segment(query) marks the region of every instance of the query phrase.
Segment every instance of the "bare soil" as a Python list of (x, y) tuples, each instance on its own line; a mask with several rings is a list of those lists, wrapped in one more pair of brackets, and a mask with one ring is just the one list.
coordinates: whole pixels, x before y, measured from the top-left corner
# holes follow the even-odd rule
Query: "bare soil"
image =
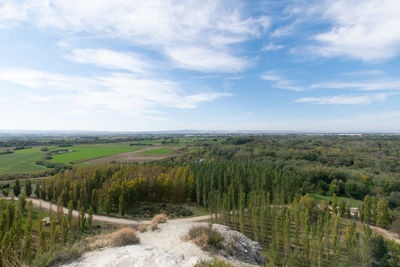
[(140, 162), (138, 163), (149, 161), (159, 160), (174, 156), (178, 154), (179, 153), (174, 152), (170, 154), (140, 154), (140, 152), (150, 150), (164, 148), (161, 146), (151, 146), (135, 151), (134, 151), (103, 157), (90, 160), (81, 163), (88, 164), (105, 163), (114, 161), (117, 162)]

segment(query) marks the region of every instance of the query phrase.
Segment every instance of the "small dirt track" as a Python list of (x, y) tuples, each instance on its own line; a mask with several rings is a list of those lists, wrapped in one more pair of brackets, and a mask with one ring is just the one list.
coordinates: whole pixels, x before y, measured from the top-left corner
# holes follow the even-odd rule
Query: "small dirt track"
[[(134, 220), (109, 216), (97, 215), (93, 214), (93, 220), (108, 223), (125, 225), (129, 225), (148, 224), (151, 222), (147, 220)], [(55, 212), (57, 208), (56, 205), (47, 201), (42, 200), (34, 198), (27, 198), (27, 201), (31, 199), (34, 206), (41, 206), (45, 209), (50, 210), (51, 207)], [(182, 222), (192, 222), (203, 221), (210, 218), (209, 214), (204, 216), (201, 216), (185, 218), (173, 219), (169, 221), (179, 223)], [(80, 213), (76, 210), (73, 210), (73, 216), (78, 217)], [(64, 207), (64, 213), (68, 214), (68, 209)], [(88, 216), (87, 212), (85, 216)], [(5, 199), (10, 199), (9, 197)]]

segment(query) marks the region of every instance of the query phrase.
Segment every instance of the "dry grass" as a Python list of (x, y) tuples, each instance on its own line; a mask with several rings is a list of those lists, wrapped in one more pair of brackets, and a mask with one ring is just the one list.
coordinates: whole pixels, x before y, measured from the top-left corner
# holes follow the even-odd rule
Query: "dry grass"
[(158, 229), (158, 225), (157, 222), (152, 222), (150, 226), (151, 231), (154, 231)]
[(157, 214), (159, 215), (155, 215), (152, 220), (151, 222), (152, 224), (155, 223), (166, 223), (168, 220), (167, 216), (164, 214)]
[(137, 226), (136, 230), (142, 233), (147, 231), (147, 225), (146, 224), (142, 224), (138, 226)]
[(133, 229), (128, 227), (126, 227), (111, 234), (111, 238), (110, 239), (109, 244), (114, 247), (118, 247), (130, 245), (139, 243), (140, 241), (139, 237), (137, 235), (136, 230)]
[(198, 246), (202, 249), (208, 251), (212, 250), (219, 249), (221, 248), (221, 244), (224, 239), (217, 231), (213, 230), (212, 230), (210, 226), (194, 226), (189, 230), (188, 234), (187, 239), (191, 240)]

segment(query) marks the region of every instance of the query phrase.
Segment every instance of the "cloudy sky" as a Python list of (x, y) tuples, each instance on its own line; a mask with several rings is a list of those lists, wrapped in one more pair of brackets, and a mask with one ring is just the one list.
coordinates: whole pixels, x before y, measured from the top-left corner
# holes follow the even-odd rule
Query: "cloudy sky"
[(400, 131), (400, 0), (334, 0), (330, 1), (272, 0), (255, 1), (193, 0), (180, 1), (168, 0), (24, 0), (0, 0), (0, 129), (61, 130), (100, 130), (123, 131), (196, 129), (201, 130), (289, 130), (312, 131)]

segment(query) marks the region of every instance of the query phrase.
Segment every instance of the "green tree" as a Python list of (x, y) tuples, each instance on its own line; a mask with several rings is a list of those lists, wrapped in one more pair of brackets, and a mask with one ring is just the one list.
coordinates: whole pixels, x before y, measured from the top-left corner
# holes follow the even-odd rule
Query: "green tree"
[(27, 197), (30, 197), (32, 193), (32, 185), (31, 181), (26, 179), (25, 186), (25, 192)]
[(377, 202), (375, 196), (372, 196), (371, 201), (371, 222), (372, 224), (376, 224), (377, 220)]
[(119, 197), (119, 214), (122, 216), (124, 216), (125, 212), (125, 201), (124, 194), (121, 194)]
[(389, 225), (390, 223), (390, 214), (389, 209), (388, 202), (386, 199), (382, 198), (378, 201), (377, 206), (378, 213), (377, 216), (377, 224), (382, 227), (385, 227)]
[(104, 202), (104, 206), (106, 207), (104, 207), (107, 214), (108, 216), (111, 212), (112, 208), (112, 204), (111, 200), (109, 196), (107, 196)]
[(13, 186), (13, 190), (14, 196), (18, 197), (21, 192), (21, 187), (20, 183), (18, 179), (17, 178)]
[(45, 231), (43, 223), (43, 215), (42, 208), (41, 204), (40, 204), (38, 220), (39, 226), (39, 230), (38, 235), (39, 237), (38, 252), (36, 253), (40, 254), (45, 252), (46, 250), (46, 238)]
[(88, 211), (88, 220), (87, 222), (89, 227), (93, 226), (92, 225), (92, 222), (94, 211), (93, 207), (91, 205)]
[(94, 189), (92, 191), (91, 204), (92, 208), (93, 207), (94, 212), (97, 212), (98, 204), (99, 200), (98, 202), (98, 196), (97, 191), (98, 190)]
[(72, 198), (68, 203), (68, 217), (67, 215), (68, 219), (69, 225), (72, 226), (73, 218), (73, 203)]
[(337, 204), (337, 195), (335, 194), (333, 194), (332, 203), (332, 211), (335, 215), (336, 214), (338, 213)]
[(338, 209), (340, 216), (345, 216), (346, 210), (346, 202), (344, 200), (340, 200), (339, 203), (339, 209)]
[(85, 227), (86, 218), (85, 215), (85, 208), (82, 206), (80, 210), (80, 220), (79, 225), (82, 232), (84, 231)]
[(58, 236), (57, 221), (56, 216), (52, 209), (52, 207), (50, 207), (50, 244), (53, 246), (57, 244), (58, 242)]
[(61, 224), (61, 236), (63, 244), (64, 244), (68, 241), (67, 240), (69, 229), (69, 222), (67, 218), (65, 217), (63, 217)]
[(28, 201), (28, 213), (25, 228), (23, 244), (22, 251), (22, 257), (27, 264), (31, 264), (33, 256), (32, 249), (32, 201)]
[(363, 218), (364, 222), (369, 223), (370, 223), (371, 215), (371, 200), (369, 195), (366, 195), (364, 199), (363, 206)]
[(18, 207), (21, 211), (21, 213), (24, 213), (26, 204), (26, 197), (25, 193), (23, 193), (19, 195), (18, 200)]
[(365, 225), (364, 224), (363, 229), (361, 236), (361, 242), (360, 246), (361, 250), (361, 260), (362, 266), (369, 267), (367, 266), (371, 266), (371, 241), (372, 231), (369, 225)]

